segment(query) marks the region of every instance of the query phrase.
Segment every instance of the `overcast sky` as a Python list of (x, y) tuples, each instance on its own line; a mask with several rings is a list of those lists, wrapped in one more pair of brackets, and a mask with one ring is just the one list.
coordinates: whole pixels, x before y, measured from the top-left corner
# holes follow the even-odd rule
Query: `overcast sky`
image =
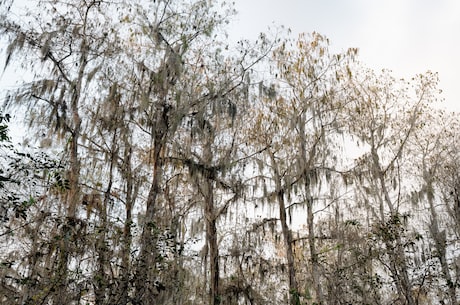
[(270, 25), (283, 25), (291, 29), (294, 34), (315, 31), (327, 36), (335, 50), (344, 50), (350, 47), (358, 47), (361, 61), (370, 67), (376, 69), (386, 68), (394, 71), (395, 76), (409, 78), (416, 74), (430, 70), (439, 73), (441, 81), (439, 87), (443, 90), (444, 104), (447, 109), (460, 111), (460, 0), (291, 0), (234, 0), (236, 8), (239, 12), (230, 29), (231, 36), (235, 38), (255, 38), (259, 32), (265, 32)]
[[(238, 13), (230, 27), (230, 34), (235, 41), (241, 38), (255, 39), (260, 32), (266, 32), (270, 25), (283, 25), (291, 29), (294, 34), (316, 31), (328, 37), (334, 50), (338, 51), (353, 47), (359, 48), (360, 59), (367, 65), (378, 70), (384, 68), (393, 70), (395, 76), (408, 78), (428, 70), (438, 72), (441, 80), (440, 87), (443, 91), (444, 105), (449, 109), (460, 111), (460, 0), (282, 0), (233, 0)], [(8, 82), (9, 78), (3, 75), (0, 86)]]

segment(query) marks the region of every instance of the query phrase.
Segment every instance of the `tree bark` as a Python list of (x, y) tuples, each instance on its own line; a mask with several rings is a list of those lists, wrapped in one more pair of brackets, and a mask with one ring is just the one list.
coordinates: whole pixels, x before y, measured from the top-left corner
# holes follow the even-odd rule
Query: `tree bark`
[(321, 139), (324, 132), (323, 127), (315, 138), (307, 155), (307, 143), (305, 127), (305, 114), (303, 114), (298, 121), (300, 153), (300, 158), (302, 167), (301, 170), (301, 174), (303, 178), (306, 204), (307, 210), (307, 217), (308, 235), (310, 255), (312, 271), (312, 278), (315, 291), (317, 304), (323, 304), (324, 297), (321, 284), (319, 271), (320, 269), (317, 250), (316, 249), (316, 243), (314, 223), (313, 200), (310, 189), (311, 185), (311, 173), (317, 154), (317, 146)]
[(130, 286), (131, 261), (130, 258), (132, 239), (132, 235), (131, 228), (133, 223), (132, 216), (132, 210), (134, 202), (134, 177), (131, 166), (132, 148), (126, 138), (125, 141), (125, 154), (121, 171), (123, 176), (126, 181), (126, 200), (125, 221), (123, 229), (123, 244), (121, 252), (121, 277), (120, 292), (118, 304), (128, 304), (128, 300), (129, 296), (128, 293)]
[(153, 168), (152, 175), (152, 179), (146, 203), (146, 210), (140, 242), (140, 251), (136, 268), (135, 291), (135, 301), (141, 304), (151, 304), (153, 301), (157, 292), (155, 288), (156, 266), (157, 258), (158, 254), (157, 247), (159, 228), (156, 220), (157, 198), (161, 191), (161, 179), (163, 174), (164, 152), (166, 140), (168, 132), (168, 115), (169, 107), (164, 100), (161, 105), (155, 109), (155, 118), (151, 133), (153, 136), (153, 149), (152, 162)]
[(296, 277), (294, 256), (293, 252), (293, 248), (292, 233), (287, 223), (286, 207), (285, 203), (284, 192), (282, 185), (282, 178), (279, 172), (275, 158), (274, 154), (269, 150), (269, 154), (272, 165), (272, 169), (274, 174), (275, 184), (275, 189), (277, 197), (278, 204), (283, 237), (284, 241), (285, 251), (287, 261), (289, 282), (290, 305), (296, 305), (300, 304), (300, 300), (299, 296), (298, 285)]
[[(395, 282), (399, 299), (409, 305), (414, 305), (416, 304), (412, 294), (412, 286), (410, 282), (408, 271), (408, 265), (403, 243), (401, 239), (401, 235), (396, 228), (395, 233), (394, 240), (390, 241), (385, 241), (386, 249), (390, 259), (390, 271)], [(377, 180), (380, 187), (380, 191), (383, 195), (383, 199), (379, 193), (379, 199), (385, 203), (390, 212), (390, 218), (399, 217), (398, 213), (395, 209), (391, 200), (385, 179), (385, 173), (382, 169), (374, 141), (374, 137), (372, 137), (371, 144), (372, 166), (374, 176)], [(385, 225), (385, 220), (383, 217), (380, 221)]]
[(212, 182), (208, 178), (205, 183), (206, 184), (205, 205), (206, 233), (206, 238), (208, 246), (209, 252), (210, 275), (209, 305), (216, 305), (220, 304), (219, 289), (219, 253), (217, 235), (216, 217), (214, 209), (213, 187)]
[(433, 198), (433, 189), (431, 175), (427, 173), (424, 174), (424, 179), (426, 183), (427, 192), (427, 196), (430, 209), (431, 216), (430, 233), (434, 241), (438, 256), (444, 278), (447, 284), (450, 301), (451, 304), (457, 304), (456, 290), (456, 286), (454, 282), (450, 273), (449, 268), (447, 261), (446, 244), (446, 239), (445, 232), (440, 231), (439, 227), (438, 218)]

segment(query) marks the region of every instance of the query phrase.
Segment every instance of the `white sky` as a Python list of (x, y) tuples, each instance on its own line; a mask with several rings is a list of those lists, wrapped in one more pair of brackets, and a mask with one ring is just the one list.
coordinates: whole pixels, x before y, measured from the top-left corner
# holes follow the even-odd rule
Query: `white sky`
[(460, 0), (282, 0), (234, 0), (236, 8), (239, 12), (230, 28), (230, 34), (233, 39), (247, 38), (254, 39), (261, 32), (266, 32), (268, 27), (274, 25), (284, 25), (295, 33), (316, 31), (328, 37), (334, 50), (338, 51), (353, 47), (359, 48), (360, 60), (370, 67), (379, 70), (383, 68), (392, 70), (395, 76), (409, 78), (418, 73), (423, 73), (429, 70), (438, 72), (441, 80), (439, 88), (443, 90), (443, 107), (460, 112)]
[[(274, 25), (283, 25), (291, 29), (295, 36), (299, 33), (316, 31), (327, 36), (336, 52), (351, 47), (358, 47), (361, 60), (370, 67), (378, 70), (386, 68), (394, 71), (395, 76), (409, 78), (416, 74), (430, 70), (439, 73), (441, 81), (439, 86), (443, 91), (442, 97), (445, 98), (444, 108), (460, 111), (460, 0), (282, 0), (233, 0), (238, 13), (230, 27), (231, 38), (235, 41), (241, 38), (255, 39), (260, 32), (267, 32), (268, 27)], [(11, 86), (14, 79), (9, 75), (0, 75), (0, 89)]]

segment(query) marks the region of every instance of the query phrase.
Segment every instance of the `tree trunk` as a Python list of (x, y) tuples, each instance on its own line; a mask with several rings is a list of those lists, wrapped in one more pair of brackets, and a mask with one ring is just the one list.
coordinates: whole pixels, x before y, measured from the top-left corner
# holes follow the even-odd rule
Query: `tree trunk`
[(316, 240), (314, 226), (313, 201), (310, 195), (307, 199), (307, 217), (308, 235), (310, 255), (312, 267), (312, 277), (315, 290), (316, 294), (316, 298), (317, 304), (323, 304), (324, 294), (323, 296), (322, 286), (320, 280), (320, 273), (319, 257), (316, 248)]
[(312, 278), (316, 296), (316, 304), (323, 304), (324, 297), (321, 284), (319, 271), (320, 269), (317, 250), (316, 249), (316, 242), (314, 224), (313, 201), (310, 188), (311, 186), (311, 173), (317, 154), (316, 152), (318, 143), (319, 143), (324, 133), (323, 126), (317, 134), (307, 154), (307, 143), (305, 127), (305, 113), (300, 118), (298, 122), (299, 133), (300, 157), (302, 167), (301, 171), (304, 183), (304, 187), (307, 212), (307, 217), (308, 235), (310, 255), (312, 269)]
[[(196, 181), (199, 183), (198, 188), (199, 188), (204, 200), (204, 215), (206, 223), (206, 241), (209, 258), (209, 269), (210, 273), (209, 278), (209, 305), (216, 305), (220, 304), (220, 285), (219, 262), (219, 252), (217, 236), (217, 227), (216, 225), (218, 216), (215, 208), (214, 195), (214, 184), (213, 177), (217, 173), (204, 171), (198, 176)], [(212, 165), (213, 153), (211, 145), (214, 139), (214, 134), (211, 130), (209, 134), (205, 134), (206, 138), (204, 139), (203, 156), (204, 168)]]
[[(78, 77), (71, 85), (71, 89), (72, 95), (70, 103), (71, 117), (71, 123), (70, 153), (69, 186), (66, 194), (66, 198), (65, 202), (67, 206), (66, 222), (62, 229), (60, 245), (60, 252), (56, 278), (58, 285), (54, 300), (56, 304), (67, 304), (71, 298), (68, 292), (68, 277), (67, 279), (69, 255), (71, 251), (70, 247), (74, 241), (73, 228), (76, 224), (76, 215), (78, 203), (80, 202), (80, 159), (78, 153), (81, 128), (81, 120), (79, 111), (81, 90), (85, 71), (87, 64), (86, 40), (83, 40), (80, 52), (81, 52), (79, 66)], [(82, 27), (86, 28), (86, 18)]]
[[(399, 299), (409, 305), (416, 305), (412, 293), (412, 286), (409, 277), (407, 260), (402, 239), (397, 228), (395, 231), (394, 241), (385, 241), (387, 252), (391, 261), (390, 264), (390, 270), (392, 274), (392, 277), (395, 281), (397, 291)], [(385, 203), (390, 212), (390, 217), (400, 217), (391, 200), (385, 179), (385, 174), (382, 168), (373, 138), (372, 137), (371, 146), (372, 164), (373, 174), (379, 184), (380, 189), (378, 193), (380, 201)], [(381, 221), (384, 226), (386, 222), (382, 217)], [(381, 194), (383, 194), (383, 199), (381, 195)]]
[(155, 146), (153, 159), (153, 176), (146, 203), (147, 207), (143, 224), (143, 228), (140, 243), (140, 251), (137, 264), (135, 283), (135, 304), (152, 304), (156, 291), (153, 291), (156, 272), (157, 248), (158, 228), (155, 220), (155, 216), (157, 199), (160, 189), (160, 178), (162, 171), (160, 156), (161, 147)]
[(126, 150), (121, 171), (123, 176), (126, 181), (126, 200), (125, 221), (123, 231), (123, 243), (121, 253), (121, 277), (120, 292), (118, 304), (128, 304), (128, 299), (129, 297), (128, 292), (130, 288), (130, 277), (131, 269), (130, 258), (132, 239), (132, 235), (131, 228), (133, 223), (132, 216), (132, 210), (134, 202), (134, 178), (131, 166), (132, 149), (126, 138), (125, 140)]
[[(95, 303), (98, 305), (113, 303), (109, 301), (113, 294), (111, 294), (108, 298), (106, 294), (107, 292), (108, 284), (111, 279), (107, 276), (109, 267), (106, 266), (111, 263), (108, 262), (107, 233), (108, 228), (107, 215), (107, 208), (110, 200), (113, 182), (114, 169), (118, 156), (116, 153), (117, 147), (117, 131), (114, 129), (110, 149), (110, 163), (108, 175), (109, 179), (107, 187), (105, 191), (103, 200), (98, 207), (98, 202), (92, 202), (88, 203), (94, 206), (98, 215), (100, 222), (97, 232), (99, 233), (96, 237), (96, 251), (98, 255), (97, 261), (98, 265), (98, 269), (95, 273), (95, 277), (94, 282), (96, 283), (95, 292)], [(100, 200), (99, 199), (93, 198), (94, 201)]]
[(287, 223), (286, 209), (284, 195), (284, 191), (282, 187), (282, 178), (279, 173), (274, 154), (269, 150), (270, 159), (272, 164), (272, 168), (274, 173), (275, 184), (281, 224), (286, 256), (288, 268), (289, 285), (290, 303), (292, 305), (296, 305), (300, 304), (300, 300), (299, 296), (298, 285), (296, 277), (294, 256), (292, 246), (292, 233)]
[(163, 173), (164, 157), (164, 152), (167, 139), (169, 124), (168, 120), (170, 108), (166, 101), (166, 97), (163, 97), (161, 104), (154, 104), (152, 111), (154, 115), (153, 123), (151, 127), (151, 134), (153, 137), (153, 148), (152, 163), (153, 167), (152, 180), (147, 199), (146, 206), (146, 211), (140, 243), (140, 251), (137, 264), (135, 284), (135, 300), (141, 304), (152, 304), (158, 292), (155, 287), (155, 282), (157, 274), (156, 265), (158, 258), (158, 251), (157, 249), (159, 229), (156, 219), (157, 199), (161, 191), (161, 181)]
[(206, 182), (205, 210), (206, 228), (206, 238), (208, 246), (209, 252), (210, 273), (209, 304), (212, 305), (216, 305), (220, 304), (219, 289), (219, 253), (217, 237), (216, 217), (214, 209), (213, 189), (212, 182), (208, 178)]
[(287, 261), (288, 267), (289, 281), (290, 303), (292, 305), (300, 305), (299, 293), (298, 288), (298, 284), (296, 279), (295, 264), (293, 251), (292, 246), (292, 233), (287, 224), (286, 209), (284, 199), (284, 193), (282, 189), (277, 190), (277, 195), (279, 207), (280, 216), (280, 220), (282, 228), (282, 232), (284, 240)]
[(430, 174), (425, 173), (424, 177), (426, 182), (427, 194), (428, 201), (430, 208), (431, 216), (430, 233), (434, 241), (442, 271), (445, 280), (447, 284), (450, 301), (451, 304), (457, 304), (456, 290), (456, 286), (452, 279), (447, 261), (446, 244), (446, 239), (445, 232), (440, 231), (438, 221), (438, 216), (435, 207), (433, 195), (434, 190), (431, 181)]

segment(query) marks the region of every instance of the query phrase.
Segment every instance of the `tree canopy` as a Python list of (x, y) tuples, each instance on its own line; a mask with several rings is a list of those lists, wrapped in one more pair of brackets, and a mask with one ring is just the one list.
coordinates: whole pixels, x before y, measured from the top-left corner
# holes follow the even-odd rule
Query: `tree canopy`
[[(15, 69), (27, 72), (27, 80), (5, 94), (0, 121), (0, 301), (6, 304), (403, 304), (459, 304), (460, 180), (458, 158), (459, 116), (432, 107), (438, 98), (438, 75), (428, 71), (409, 80), (395, 78), (390, 71), (372, 71), (359, 62), (358, 49), (352, 48), (334, 54), (326, 37), (317, 32), (293, 37), (281, 28), (277, 33), (262, 33), (256, 41), (243, 40), (232, 46), (227, 40), (226, 27), (235, 13), (231, 5), (218, 1), (158, 1), (34, 0), (32, 5), (18, 10), (13, 1), (0, 1), (0, 36), (8, 42), (5, 48), (5, 72)], [(8, 126), (24, 126), (25, 147), (11, 145)], [(15, 117), (25, 117), (23, 122), (10, 122)]]

